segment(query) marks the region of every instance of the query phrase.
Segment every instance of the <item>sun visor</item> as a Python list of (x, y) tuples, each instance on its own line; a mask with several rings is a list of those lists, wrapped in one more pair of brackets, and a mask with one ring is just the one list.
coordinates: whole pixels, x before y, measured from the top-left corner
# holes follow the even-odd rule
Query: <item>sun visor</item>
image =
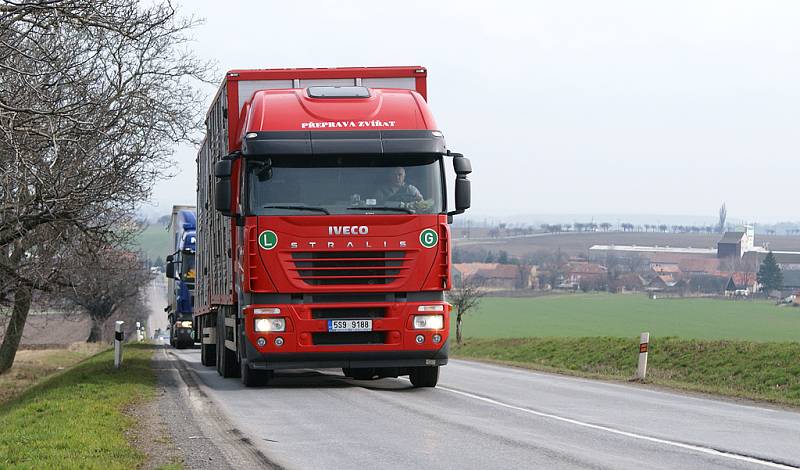
[(396, 130), (394, 131), (265, 131), (248, 133), (243, 140), (242, 153), (246, 156), (298, 155), (387, 154), (442, 154), (446, 152), (445, 142), (441, 132), (425, 130)]

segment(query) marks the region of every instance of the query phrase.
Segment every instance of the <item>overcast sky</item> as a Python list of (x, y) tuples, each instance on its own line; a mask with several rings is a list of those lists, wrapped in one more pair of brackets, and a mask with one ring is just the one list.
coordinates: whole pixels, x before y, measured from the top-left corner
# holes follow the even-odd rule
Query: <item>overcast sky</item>
[[(195, 30), (195, 51), (200, 57), (217, 61), (220, 80), (227, 69), (244, 68), (405, 65), (425, 65), (429, 70), (429, 103), (450, 148), (471, 157), (474, 170), (472, 215), (557, 214), (680, 214), (713, 217), (724, 200), (732, 217), (753, 221), (800, 220), (797, 191), (800, 173), (800, 1), (548, 1), (526, 2), (404, 1), (400, 2), (308, 1), (184, 1), (180, 11), (205, 18), (205, 24)], [(157, 185), (153, 198), (158, 207), (147, 212), (167, 213), (172, 204), (195, 203), (195, 148), (177, 149), (180, 176)]]

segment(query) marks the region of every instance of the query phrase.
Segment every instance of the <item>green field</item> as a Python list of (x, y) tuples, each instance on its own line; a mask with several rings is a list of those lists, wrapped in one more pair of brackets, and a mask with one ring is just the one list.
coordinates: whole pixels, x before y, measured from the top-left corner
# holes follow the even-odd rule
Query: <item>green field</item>
[(628, 295), (596, 294), (567, 294), (528, 298), (507, 298), (487, 297), (482, 300), (479, 308), (466, 316), (464, 322), (464, 337), (471, 338), (577, 337), (602, 336), (633, 338), (648, 330), (653, 338), (676, 337), (687, 339), (737, 339), (755, 341), (800, 341), (800, 308), (777, 306), (770, 301), (695, 299), (648, 299), (644, 294)]
[(143, 252), (149, 259), (154, 260), (159, 257), (165, 259), (167, 255), (171, 254), (169, 251), (169, 232), (163, 226), (156, 224), (150, 224), (136, 239), (137, 248)]

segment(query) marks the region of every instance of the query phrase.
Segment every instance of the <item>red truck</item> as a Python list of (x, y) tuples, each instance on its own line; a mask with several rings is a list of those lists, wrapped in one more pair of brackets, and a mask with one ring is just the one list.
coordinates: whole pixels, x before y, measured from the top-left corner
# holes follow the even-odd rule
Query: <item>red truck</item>
[[(450, 308), (444, 294), (451, 286), (450, 222), (470, 206), (469, 159), (448, 150), (426, 102), (426, 71), (425, 67), (390, 67), (236, 70), (228, 72), (206, 116), (206, 136), (198, 155), (198, 223), (197, 274), (194, 319), (203, 365), (215, 366), (222, 377), (240, 377), (245, 386), (266, 385), (276, 369), (341, 368), (346, 376), (362, 380), (407, 375), (415, 387), (434, 387), (438, 380), (439, 366), (447, 364)], [(455, 174), (454, 207), (448, 211), (444, 161), (451, 160)]]

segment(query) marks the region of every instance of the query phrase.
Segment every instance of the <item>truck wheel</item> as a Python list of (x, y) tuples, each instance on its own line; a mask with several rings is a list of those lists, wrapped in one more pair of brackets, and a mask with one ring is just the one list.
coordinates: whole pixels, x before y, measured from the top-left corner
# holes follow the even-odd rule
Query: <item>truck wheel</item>
[(271, 371), (250, 369), (246, 359), (242, 358), (240, 361), (240, 375), (242, 383), (247, 387), (255, 387), (267, 385), (272, 374)]
[(216, 366), (216, 352), (215, 345), (209, 344), (201, 344), (201, 364), (205, 366)]
[(439, 366), (417, 367), (411, 369), (410, 376), (410, 381), (415, 388), (422, 387), (435, 387), (438, 381), (439, 371)]
[(237, 362), (237, 357), (235, 352), (225, 347), (225, 320), (224, 309), (227, 307), (220, 307), (218, 314), (217, 327), (217, 371), (222, 377), (227, 378), (238, 377), (240, 372)]
[(204, 317), (199, 317), (200, 338), (201, 360), (201, 364), (205, 366), (216, 366), (216, 345), (212, 344), (207, 344), (203, 342), (203, 338), (202, 331), (207, 325), (208, 320)]

